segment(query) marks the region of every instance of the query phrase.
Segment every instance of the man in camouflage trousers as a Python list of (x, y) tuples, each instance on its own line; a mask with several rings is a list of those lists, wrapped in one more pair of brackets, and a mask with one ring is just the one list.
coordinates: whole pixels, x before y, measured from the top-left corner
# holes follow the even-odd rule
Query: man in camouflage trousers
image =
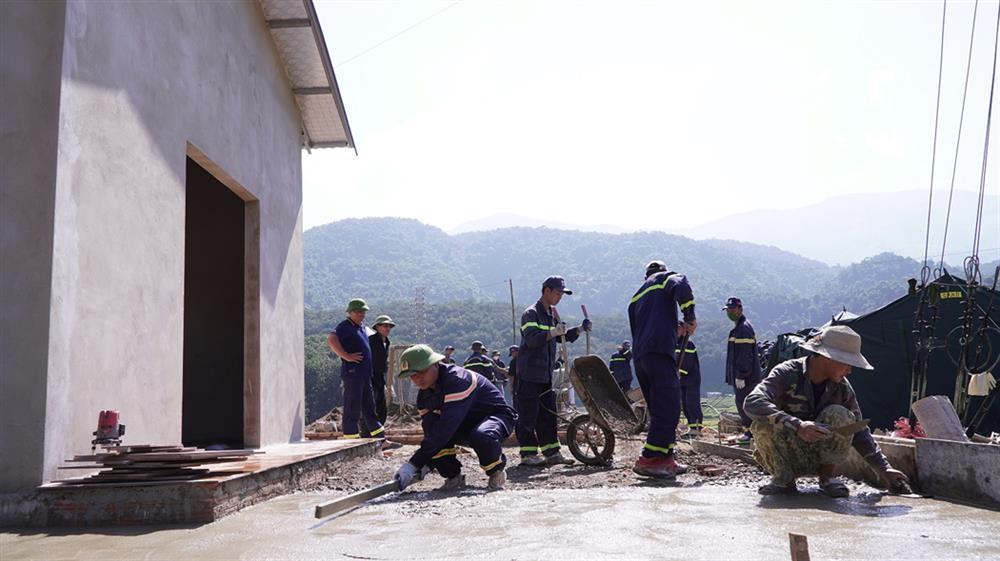
[(849, 436), (839, 434), (833, 429), (846, 426), (863, 419), (854, 391), (846, 378), (854, 367), (874, 369), (861, 354), (861, 337), (845, 325), (825, 328), (802, 347), (813, 353), (806, 357), (789, 360), (774, 367), (770, 374), (745, 398), (744, 411), (753, 420), (752, 429), (756, 443), (755, 459), (772, 475), (772, 481), (758, 490), (764, 495), (793, 493), (797, 491), (795, 480), (798, 476), (819, 475), (821, 492), (831, 497), (845, 497), (849, 495), (848, 487), (833, 475), (836, 466), (845, 460), (852, 445), (862, 456), (888, 483), (890, 490), (906, 490), (908, 482), (904, 473), (893, 469), (866, 427)]

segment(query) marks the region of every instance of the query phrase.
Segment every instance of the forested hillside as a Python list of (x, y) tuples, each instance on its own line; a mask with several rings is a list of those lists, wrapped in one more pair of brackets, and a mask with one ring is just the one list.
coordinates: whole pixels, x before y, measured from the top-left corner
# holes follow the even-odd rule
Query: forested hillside
[[(344, 317), (343, 307), (350, 297), (364, 297), (372, 307), (369, 319), (386, 312), (399, 324), (392, 334), (394, 343), (425, 342), (438, 349), (453, 343), (458, 359), (465, 359), (470, 341), (481, 340), (490, 348), (506, 349), (514, 338), (507, 278), (514, 279), (516, 317), (538, 298), (541, 282), (548, 274), (562, 274), (576, 294), (565, 297), (559, 307), (566, 321), (577, 324), (581, 318), (580, 303), (586, 304), (594, 319), (593, 352), (608, 358), (618, 343), (630, 337), (625, 313), (628, 300), (641, 283), (644, 263), (654, 258), (664, 259), (670, 267), (687, 275), (695, 293), (700, 326), (695, 340), (699, 347), (704, 375), (703, 391), (722, 389), (726, 338), (731, 326), (720, 309), (727, 295), (740, 295), (761, 339), (824, 323), (844, 308), (861, 315), (906, 294), (906, 278), (919, 275), (919, 262), (891, 254), (881, 254), (845, 268), (832, 267), (771, 247), (726, 240), (696, 241), (663, 233), (601, 234), (545, 229), (514, 228), (450, 236), (437, 229), (409, 219), (363, 219), (338, 222), (305, 232), (307, 418), (312, 419), (339, 403), (337, 361), (331, 358), (325, 342), (326, 333)], [(418, 286), (426, 289), (424, 309), (426, 340), (417, 342), (417, 314), (413, 297)], [(582, 339), (570, 348), (573, 355), (585, 353)]]

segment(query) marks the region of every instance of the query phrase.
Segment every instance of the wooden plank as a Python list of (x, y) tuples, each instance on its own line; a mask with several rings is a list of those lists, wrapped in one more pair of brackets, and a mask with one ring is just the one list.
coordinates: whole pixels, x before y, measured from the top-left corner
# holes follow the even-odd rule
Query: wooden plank
[(314, 514), (315, 518), (324, 518), (362, 504), (367, 501), (399, 490), (398, 484), (395, 480), (386, 482), (375, 487), (336, 499), (316, 506)]
[(791, 554), (791, 561), (810, 561), (807, 538), (806, 536), (792, 533), (789, 533), (789, 539)]

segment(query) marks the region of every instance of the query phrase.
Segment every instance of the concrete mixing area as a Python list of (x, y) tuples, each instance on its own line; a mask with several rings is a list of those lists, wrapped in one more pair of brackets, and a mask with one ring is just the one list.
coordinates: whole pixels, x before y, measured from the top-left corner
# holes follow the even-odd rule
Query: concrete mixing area
[(789, 532), (807, 535), (812, 559), (935, 559), (1000, 559), (999, 513), (933, 499), (912, 499), (883, 495), (872, 488), (859, 489), (848, 499), (831, 500), (809, 489), (793, 497), (761, 497), (750, 488), (670, 486), (637, 481), (633, 486), (612, 488), (522, 490), (487, 493), (480, 487), (470, 487), (457, 494), (418, 490), (376, 500), (339, 516), (323, 520), (313, 519), (313, 507), (331, 497), (330, 493), (303, 493), (273, 499), (211, 524), (197, 527), (143, 527), (100, 530), (21, 530), (0, 534), (0, 551), (4, 560), (209, 559), (213, 560), (314, 559), (616, 559), (759, 560), (789, 559)]

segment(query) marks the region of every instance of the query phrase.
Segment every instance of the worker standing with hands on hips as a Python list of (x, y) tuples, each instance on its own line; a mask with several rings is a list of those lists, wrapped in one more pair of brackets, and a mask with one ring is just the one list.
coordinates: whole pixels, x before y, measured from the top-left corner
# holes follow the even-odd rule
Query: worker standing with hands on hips
[(741, 299), (736, 297), (729, 297), (723, 309), (729, 320), (734, 322), (734, 328), (730, 331), (727, 346), (726, 373), (725, 383), (733, 386), (737, 410), (741, 418), (744, 434), (739, 440), (741, 444), (747, 444), (752, 440), (751, 420), (744, 410), (744, 400), (762, 379), (754, 328), (744, 315)]
[(575, 342), (581, 331), (589, 331), (592, 325), (590, 319), (584, 319), (582, 325), (569, 329), (560, 321), (556, 307), (564, 294), (573, 294), (566, 287), (564, 278), (560, 276), (549, 276), (543, 283), (541, 296), (535, 304), (525, 310), (521, 319), (521, 343), (518, 347), (516, 373), (517, 377), (514, 402), (518, 414), (517, 437), (520, 445), (521, 465), (537, 467), (560, 464), (570, 465), (574, 461), (561, 455), (558, 437), (555, 394), (552, 390), (552, 374), (557, 362), (557, 341)]
[[(664, 261), (652, 261), (646, 265), (644, 282), (631, 299), (628, 308), (628, 316), (632, 336), (636, 375), (649, 412), (650, 420), (648, 435), (640, 456), (634, 464), (633, 471), (642, 476), (672, 479), (686, 471), (686, 466), (675, 461), (676, 429), (680, 416), (679, 380), (675, 355), (680, 337), (693, 335), (697, 327), (694, 299), (690, 285), (683, 275), (668, 271)], [(678, 324), (678, 307), (683, 315), (683, 323)]]
[(341, 378), (343, 389), (343, 439), (360, 438), (359, 421), (362, 416), (370, 437), (384, 438), (384, 429), (378, 418), (376, 411), (372, 385), (373, 370), (370, 343), (364, 323), (365, 316), (369, 308), (363, 298), (351, 299), (346, 310), (347, 318), (338, 324), (333, 332), (328, 335), (328, 346), (341, 360)]
[(502, 452), (502, 442), (512, 433), (517, 417), (515, 411), (507, 405), (498, 389), (482, 375), (462, 367), (442, 363), (444, 356), (435, 352), (427, 345), (415, 345), (403, 352), (400, 358), (401, 370), (399, 378), (409, 377), (412, 383), (418, 387), (417, 403), (424, 435), (419, 448), (408, 461), (399, 468), (395, 476), (401, 491), (434, 468), (446, 480), (441, 489), (456, 490), (465, 485), (455, 445), (470, 445), (477, 455), (481, 467), (489, 477), (488, 486), (490, 490), (504, 489), (506, 479), (505, 472), (506, 458)]

